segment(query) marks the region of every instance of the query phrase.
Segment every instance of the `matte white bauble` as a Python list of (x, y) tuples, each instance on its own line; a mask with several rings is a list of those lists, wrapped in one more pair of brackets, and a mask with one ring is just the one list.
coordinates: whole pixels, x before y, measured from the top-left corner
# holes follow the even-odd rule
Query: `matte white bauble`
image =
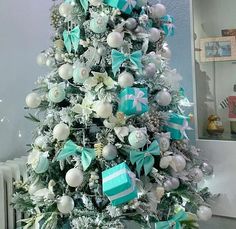
[(160, 39), (161, 35), (160, 29), (159, 31), (157, 28), (151, 28), (149, 31), (149, 40), (152, 42), (156, 42)]
[(155, 19), (156, 18), (160, 18), (166, 15), (166, 7), (162, 4), (157, 4), (152, 6), (151, 7), (150, 9), (151, 13), (151, 17)]
[(134, 78), (132, 74), (128, 72), (124, 71), (126, 72), (122, 72), (118, 77), (118, 82), (119, 84), (122, 88), (129, 87), (133, 86), (134, 82)]
[(161, 52), (162, 57), (163, 57), (169, 60), (170, 59), (171, 59), (172, 54), (170, 49), (168, 47), (164, 47), (162, 53)]
[(81, 185), (83, 181), (83, 172), (77, 168), (73, 168), (69, 170), (66, 174), (66, 175), (65, 179), (67, 184), (71, 187), (77, 187), (81, 186)]
[(59, 11), (60, 15), (64, 17), (68, 17), (71, 16), (71, 15), (73, 11), (73, 6), (71, 4), (67, 3), (62, 3), (59, 7)]
[(191, 168), (189, 175), (191, 179), (195, 182), (197, 182), (197, 183), (201, 181), (204, 175), (203, 174), (202, 170), (201, 170), (198, 168), (193, 168), (192, 170)]
[(34, 142), (34, 146), (36, 146), (44, 150), (45, 149), (47, 148), (47, 137), (45, 136), (38, 136), (35, 140)]
[(41, 99), (40, 95), (34, 92), (31, 93), (26, 96), (26, 101), (25, 99), (26, 104), (28, 107), (34, 109), (32, 108), (37, 108), (41, 103)]
[(48, 57), (46, 61), (46, 66), (50, 67), (54, 67), (55, 65), (55, 59), (52, 57)]
[(163, 90), (159, 92), (158, 93), (156, 96), (156, 100), (158, 104), (158, 105), (162, 106), (166, 106), (170, 105), (170, 104), (172, 100), (172, 98), (170, 94), (167, 90)]
[(100, 102), (96, 104), (95, 110), (97, 115), (101, 118), (108, 118), (112, 115), (112, 111), (113, 109), (112, 104), (111, 104), (107, 102)]
[(60, 67), (58, 70), (58, 73), (61, 78), (65, 80), (68, 80), (72, 78), (73, 76), (73, 66), (71, 64), (65, 63), (67, 64), (64, 64), (61, 66)]
[(58, 140), (60, 141), (65, 140), (69, 137), (70, 133), (70, 129), (69, 126), (63, 123), (60, 123), (56, 125), (53, 130), (53, 138)]
[(59, 211), (63, 214), (69, 214), (74, 208), (74, 200), (69, 196), (63, 195), (65, 196), (60, 197), (60, 198), (57, 203), (57, 207)]
[(123, 35), (121, 33), (117, 32), (112, 32), (108, 35), (107, 40), (107, 42), (110, 47), (114, 48), (118, 48), (122, 46), (123, 42)]
[(47, 57), (45, 53), (40, 53), (37, 57), (36, 61), (39, 66), (43, 66), (46, 65)]
[(146, 77), (152, 77), (156, 74), (157, 70), (156, 65), (154, 63), (150, 63), (145, 67), (144, 72)]
[(104, 147), (102, 151), (102, 155), (105, 160), (110, 161), (115, 159), (117, 155), (117, 149), (114, 145), (110, 144), (109, 144), (105, 146)]
[(173, 161), (175, 168), (173, 169), (177, 172), (180, 172), (184, 170), (186, 166), (186, 161), (183, 156), (179, 155), (176, 155), (172, 157), (172, 161)]
[(138, 23), (137, 22), (134, 18), (128, 18), (126, 21), (125, 25), (128, 30), (134, 30), (137, 26)]
[(212, 215), (212, 210), (208, 207), (204, 206), (200, 206), (197, 212), (197, 215), (199, 219), (203, 221), (207, 221), (207, 220), (211, 219)]
[(57, 53), (55, 54), (55, 58), (58, 62), (62, 62), (63, 60), (61, 53)]

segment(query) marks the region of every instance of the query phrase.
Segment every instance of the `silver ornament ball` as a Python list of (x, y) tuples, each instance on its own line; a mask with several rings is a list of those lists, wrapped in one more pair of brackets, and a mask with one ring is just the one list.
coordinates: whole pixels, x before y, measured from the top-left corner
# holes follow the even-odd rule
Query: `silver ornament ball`
[(159, 92), (158, 93), (156, 96), (156, 100), (158, 104), (158, 105), (162, 106), (166, 106), (170, 105), (170, 104), (172, 100), (172, 98), (170, 94), (167, 90), (163, 90)]
[(112, 32), (108, 35), (107, 40), (107, 42), (110, 47), (114, 48), (118, 48), (122, 46), (123, 42), (123, 35), (121, 33), (117, 32)]
[(70, 129), (69, 126), (63, 123), (60, 123), (56, 125), (53, 130), (53, 138), (58, 140), (59, 141), (65, 140), (69, 137), (70, 133)]
[(77, 168), (73, 168), (69, 170), (66, 174), (65, 179), (67, 184), (71, 187), (77, 187), (81, 186), (81, 185), (83, 182), (84, 177), (83, 176), (83, 172)]
[(152, 77), (156, 74), (157, 70), (156, 65), (154, 63), (150, 63), (145, 67), (144, 72), (145, 76), (148, 77)]
[(151, 17), (151, 18), (155, 19), (160, 18), (166, 15), (166, 8), (163, 4), (157, 3), (159, 4), (156, 4), (150, 7)]
[(151, 28), (149, 31), (149, 40), (152, 42), (156, 42), (160, 39), (161, 35), (160, 29), (159, 31), (157, 28)]
[(200, 167), (200, 168), (204, 174), (204, 175), (209, 176), (211, 176), (212, 175), (214, 171), (213, 166), (212, 166), (208, 163), (207, 162), (203, 162)]
[(69, 214), (74, 208), (74, 200), (69, 196), (63, 195), (65, 196), (60, 197), (57, 203), (57, 207), (59, 211), (63, 214)]
[(105, 102), (101, 102), (97, 103), (97, 104), (95, 108), (96, 114), (101, 118), (108, 118), (112, 115), (113, 107), (111, 103)]
[(102, 155), (105, 160), (109, 161), (114, 160), (117, 156), (117, 149), (114, 145), (110, 144), (109, 144), (105, 146), (104, 147), (102, 151)]
[(134, 82), (134, 78), (132, 74), (131, 73), (124, 71), (126, 72), (122, 72), (118, 77), (118, 84), (123, 88), (129, 87), (133, 86)]
[(179, 155), (176, 155), (172, 157), (172, 160), (175, 166), (175, 169), (173, 169), (177, 172), (180, 172), (184, 170), (186, 166), (186, 161), (183, 156)]
[(134, 18), (128, 18), (126, 21), (125, 25), (128, 30), (134, 30), (137, 26), (138, 23), (137, 22)]
[(62, 3), (59, 7), (59, 12), (61, 16), (66, 17), (70, 17), (73, 11), (73, 6), (71, 4), (67, 3)]

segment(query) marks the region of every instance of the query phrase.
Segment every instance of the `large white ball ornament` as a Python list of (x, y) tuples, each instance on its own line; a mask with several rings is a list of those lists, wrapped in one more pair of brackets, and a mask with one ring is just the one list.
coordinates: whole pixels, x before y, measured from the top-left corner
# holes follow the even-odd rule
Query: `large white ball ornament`
[(157, 68), (155, 64), (153, 63), (149, 63), (146, 67), (145, 65), (144, 73), (146, 77), (152, 77), (156, 74), (157, 70)]
[(128, 18), (126, 21), (125, 25), (128, 30), (134, 30), (137, 26), (138, 23), (137, 22), (134, 18)]
[(156, 42), (160, 39), (161, 35), (160, 29), (159, 31), (157, 28), (151, 28), (149, 31), (149, 40), (152, 42)]
[(40, 53), (37, 57), (36, 61), (39, 66), (43, 66), (46, 65), (47, 57), (45, 53)]
[(204, 206), (200, 206), (197, 212), (197, 216), (198, 216), (200, 220), (205, 221), (209, 220), (210, 218), (211, 220), (212, 214), (212, 210), (208, 207)]
[(163, 90), (159, 92), (158, 93), (156, 96), (156, 100), (158, 104), (158, 105), (162, 106), (166, 106), (170, 105), (170, 104), (172, 100), (172, 98), (170, 94), (167, 90)]
[(161, 51), (161, 56), (167, 59), (167, 60), (171, 59), (172, 54), (171, 51), (168, 47), (164, 47), (162, 53)]
[(68, 80), (72, 78), (73, 76), (73, 66), (71, 64), (65, 63), (67, 64), (64, 64), (61, 66), (60, 67), (58, 70), (58, 73), (61, 78), (65, 80)]
[(162, 4), (157, 4), (150, 7), (152, 8), (150, 8), (151, 14), (151, 18), (160, 18), (166, 15), (166, 7)]
[(107, 40), (107, 42), (110, 47), (114, 48), (118, 48), (122, 46), (123, 42), (123, 35), (121, 33), (117, 32), (112, 32), (108, 35)]
[(69, 126), (63, 123), (60, 123), (56, 125), (53, 130), (53, 138), (58, 140), (59, 141), (65, 140), (69, 137), (70, 133), (70, 129)]
[(95, 110), (97, 115), (101, 118), (109, 118), (112, 114), (113, 109), (112, 104), (111, 104), (107, 102), (100, 102), (96, 104)]
[(110, 161), (115, 159), (117, 155), (117, 149), (114, 145), (110, 144), (109, 144), (105, 146), (104, 147), (102, 151), (102, 155), (105, 160)]
[(39, 106), (41, 103), (41, 99), (40, 95), (34, 92), (31, 93), (27, 95), (25, 100), (26, 104), (28, 107), (33, 109), (39, 107)]
[(77, 187), (81, 186), (81, 185), (83, 181), (83, 172), (77, 168), (73, 168), (69, 170), (66, 174), (65, 179), (67, 184), (71, 187)]
[(73, 11), (73, 6), (71, 4), (67, 3), (62, 3), (59, 7), (59, 11), (60, 15), (64, 17), (68, 17), (71, 16), (71, 15)]
[(118, 83), (122, 88), (129, 87), (133, 86), (134, 82), (134, 78), (132, 74), (128, 72), (124, 71), (126, 72), (122, 72), (118, 77)]
[(57, 207), (59, 211), (63, 214), (69, 214), (74, 208), (74, 200), (69, 196), (63, 195), (65, 196), (60, 197), (60, 198), (57, 203)]
[(145, 133), (141, 130), (135, 130), (133, 131), (132, 131), (128, 137), (128, 140), (131, 146), (138, 149), (139, 148), (141, 148), (145, 146), (147, 142), (147, 137)]
[(47, 148), (47, 137), (45, 136), (39, 136), (35, 139), (34, 144), (34, 146), (36, 146), (44, 150)]
[(191, 179), (195, 182), (197, 182), (197, 183), (201, 181), (204, 175), (203, 174), (202, 170), (201, 170), (198, 168), (193, 168), (192, 170), (191, 168), (189, 175)]
[(183, 156), (179, 155), (176, 155), (172, 157), (172, 160), (175, 166), (175, 169), (173, 169), (177, 172), (180, 172), (184, 170), (186, 166), (186, 161)]

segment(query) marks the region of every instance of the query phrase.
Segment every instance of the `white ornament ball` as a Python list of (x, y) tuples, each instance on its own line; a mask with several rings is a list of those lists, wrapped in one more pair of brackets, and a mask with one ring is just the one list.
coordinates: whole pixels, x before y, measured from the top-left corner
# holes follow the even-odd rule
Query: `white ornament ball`
[(204, 206), (200, 206), (197, 212), (197, 215), (200, 220), (205, 221), (209, 221), (207, 220), (211, 219), (212, 215), (212, 211), (211, 208)]
[(80, 67), (75, 68), (73, 72), (73, 80), (75, 83), (82, 84), (84, 83), (86, 79), (88, 79), (90, 73), (90, 69), (88, 67), (82, 66), (78, 66)]
[(71, 187), (77, 187), (81, 186), (82, 183), (84, 178), (83, 177), (83, 172), (77, 168), (73, 168), (69, 170), (66, 174), (65, 179), (67, 184)]
[(34, 146), (36, 146), (44, 150), (47, 148), (47, 137), (45, 136), (39, 136), (35, 139), (34, 144)]
[(195, 168), (191, 169), (189, 174), (190, 178), (192, 178), (194, 182), (198, 182), (197, 183), (201, 181), (204, 175), (203, 174), (202, 170), (201, 170), (198, 168)]
[(64, 64), (61, 66), (60, 67), (58, 70), (58, 73), (61, 78), (65, 80), (68, 80), (72, 78), (73, 76), (73, 66), (71, 64), (65, 63), (67, 64)]
[(107, 40), (107, 42), (110, 47), (114, 48), (118, 48), (122, 46), (123, 42), (123, 35), (121, 33), (117, 32), (112, 32), (108, 35)]
[(160, 168), (164, 169), (168, 168), (172, 160), (172, 157), (170, 156), (164, 156), (166, 157), (162, 157), (159, 164)]
[(104, 147), (102, 151), (102, 155), (105, 160), (110, 161), (115, 159), (117, 155), (117, 149), (114, 145), (110, 144), (109, 144), (105, 146)]
[(172, 188), (173, 190), (177, 189), (180, 185), (180, 182), (178, 178), (171, 178), (171, 180), (170, 180), (172, 184)]
[(135, 148), (141, 148), (145, 146), (147, 142), (147, 137), (145, 133), (143, 131), (139, 130), (135, 130), (131, 132), (128, 138), (128, 140), (131, 146)]
[(112, 114), (113, 109), (112, 104), (111, 104), (107, 102), (100, 102), (96, 104), (95, 110), (97, 115), (101, 118), (109, 118)]
[(40, 95), (36, 94), (38, 93), (33, 92), (29, 94), (26, 96), (26, 104), (28, 107), (33, 109), (38, 107), (41, 103), (41, 99)]
[(158, 4), (151, 6), (150, 10), (151, 12), (151, 18), (157, 19), (155, 18), (160, 18), (166, 15), (166, 7), (162, 4)]
[(176, 155), (172, 157), (172, 160), (175, 166), (175, 169), (173, 169), (177, 172), (180, 172), (184, 170), (186, 166), (186, 161), (183, 156), (179, 155)]
[(62, 62), (63, 60), (61, 53), (57, 53), (55, 54), (55, 58), (58, 62)]
[(57, 203), (57, 207), (59, 211), (63, 214), (69, 214), (74, 208), (74, 200), (69, 196), (63, 195), (65, 196), (60, 197), (60, 198)]
[(172, 100), (172, 98), (170, 94), (167, 90), (163, 90), (159, 92), (158, 93), (156, 96), (156, 100), (158, 104), (158, 105), (162, 106), (166, 106), (170, 105), (170, 104)]
[(144, 72), (146, 77), (152, 77), (156, 74), (157, 70), (157, 68), (155, 64), (154, 63), (150, 63), (145, 67)]
[(160, 148), (160, 149), (162, 152), (166, 152), (169, 148), (170, 146), (170, 142), (169, 138), (165, 137), (160, 137), (158, 140)]
[(151, 28), (149, 31), (149, 40), (152, 42), (156, 42), (160, 39), (161, 35), (160, 29), (159, 31), (157, 28)]
[(44, 53), (40, 53), (37, 57), (36, 61), (39, 66), (43, 66), (46, 65), (47, 57), (48, 56)]
[(170, 49), (168, 47), (164, 47), (162, 53), (161, 52), (162, 57), (163, 57), (169, 60), (170, 59), (171, 59), (172, 54)]
[(133, 86), (134, 82), (134, 78), (132, 74), (131, 73), (124, 71), (126, 72), (122, 72), (118, 77), (118, 84), (123, 88), (129, 87)]
[(66, 17), (70, 17), (73, 11), (73, 6), (71, 4), (67, 3), (62, 3), (59, 7), (59, 12), (61, 16)]
[(137, 22), (134, 18), (128, 18), (126, 21), (125, 25), (128, 30), (134, 30), (137, 26), (138, 23)]
[(58, 124), (54, 127), (53, 132), (53, 138), (58, 140), (59, 141), (65, 140), (69, 137), (70, 133), (70, 129), (69, 126), (63, 123), (59, 123), (61, 124)]
[(46, 61), (46, 66), (49, 67), (54, 67), (55, 65), (55, 59), (52, 57), (48, 57)]
[(98, 54), (102, 56), (103, 54), (104, 56), (106, 52), (106, 48), (103, 46), (99, 47), (97, 50)]

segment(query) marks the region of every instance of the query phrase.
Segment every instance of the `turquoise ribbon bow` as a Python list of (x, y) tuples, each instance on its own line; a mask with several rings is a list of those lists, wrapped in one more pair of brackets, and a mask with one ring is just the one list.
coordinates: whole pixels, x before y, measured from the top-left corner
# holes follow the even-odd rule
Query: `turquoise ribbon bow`
[(89, 167), (93, 159), (95, 159), (96, 155), (95, 150), (90, 148), (87, 148), (76, 145), (73, 141), (69, 140), (70, 141), (67, 141), (57, 157), (57, 159), (58, 161), (63, 160), (70, 156), (75, 155), (81, 154), (81, 160), (84, 171)]
[(158, 142), (156, 140), (152, 142), (152, 143), (148, 148), (147, 150), (141, 152), (141, 151), (132, 150), (130, 153), (130, 160), (132, 164), (135, 164), (136, 162), (136, 171), (137, 171), (139, 176), (140, 176), (141, 168), (144, 167), (144, 171), (146, 176), (150, 173), (154, 164), (154, 160), (155, 162), (153, 155), (160, 155), (160, 150)]
[(182, 227), (180, 221), (183, 221), (188, 219), (188, 216), (186, 212), (182, 211), (179, 212), (171, 219), (167, 221), (161, 222), (159, 222), (155, 223), (155, 229), (181, 229)]
[(114, 49), (112, 51), (112, 68), (114, 76), (115, 76), (121, 66), (125, 61), (129, 60), (140, 70), (142, 69), (142, 65), (141, 61), (142, 55), (142, 51), (136, 51), (129, 55), (126, 55)]
[(77, 52), (79, 44), (80, 38), (80, 28), (77, 26), (70, 31), (65, 30), (63, 33), (64, 43), (66, 48), (69, 53), (70, 53), (72, 49), (72, 45), (75, 51), (76, 52)]
[[(87, 12), (89, 4), (88, 5), (88, 0), (80, 0), (80, 3), (83, 8), (85, 12)], [(65, 0), (65, 3), (74, 3), (77, 1), (75, 0)]]

